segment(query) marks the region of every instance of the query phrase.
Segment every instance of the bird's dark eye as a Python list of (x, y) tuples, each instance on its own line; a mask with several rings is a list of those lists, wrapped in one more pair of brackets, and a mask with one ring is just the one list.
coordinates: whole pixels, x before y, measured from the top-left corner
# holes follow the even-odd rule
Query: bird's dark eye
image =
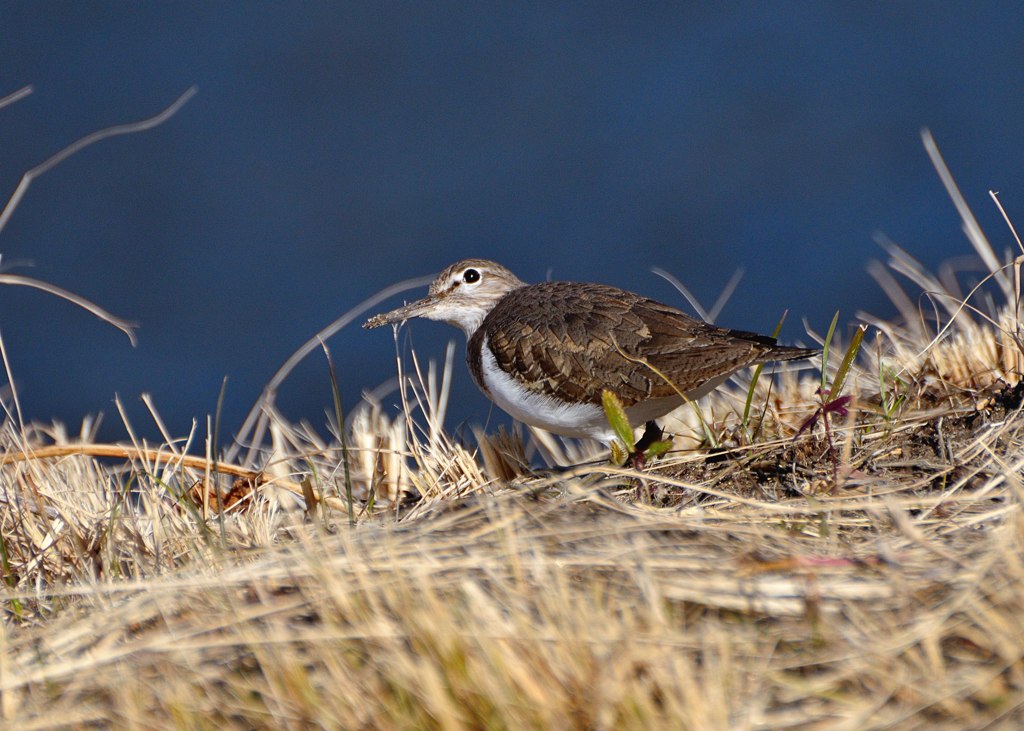
[(465, 271), (463, 275), (463, 281), (469, 284), (479, 281), (481, 276), (479, 272), (475, 269), (470, 268)]

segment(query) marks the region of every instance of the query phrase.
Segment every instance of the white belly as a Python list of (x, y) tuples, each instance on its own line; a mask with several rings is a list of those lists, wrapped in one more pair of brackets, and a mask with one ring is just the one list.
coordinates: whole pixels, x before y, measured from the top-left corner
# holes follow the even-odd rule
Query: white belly
[[(518, 421), (564, 436), (575, 437), (587, 437), (609, 443), (614, 435), (599, 405), (568, 403), (549, 396), (528, 391), (517, 381), (499, 368), (485, 338), (481, 353), (482, 377), (493, 402)], [(630, 423), (635, 426), (664, 415), (681, 404), (683, 399), (676, 397), (651, 400), (634, 405), (626, 410)]]

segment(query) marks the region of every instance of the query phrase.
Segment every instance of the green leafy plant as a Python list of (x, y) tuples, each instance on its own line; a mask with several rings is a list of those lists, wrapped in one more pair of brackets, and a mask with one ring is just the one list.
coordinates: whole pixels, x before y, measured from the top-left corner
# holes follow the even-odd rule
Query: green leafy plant
[(887, 424), (892, 425), (908, 396), (908, 384), (900, 378), (896, 370), (884, 364), (879, 353), (878, 362), (879, 402), (881, 415)]
[(657, 438), (646, 446), (642, 453), (633, 448), (634, 440), (633, 430), (621, 402), (613, 392), (606, 389), (602, 391), (602, 403), (606, 418), (616, 437), (611, 442), (611, 460), (615, 465), (620, 466), (626, 464), (631, 458), (638, 467), (648, 460), (654, 459), (666, 453), (672, 446), (672, 441)]
[(833, 414), (844, 418), (848, 413), (848, 406), (853, 397), (849, 395), (840, 395), (846, 379), (860, 349), (867, 327), (863, 325), (858, 326), (830, 385), (827, 379), (827, 370), (829, 353), (839, 316), (838, 310), (832, 321), (823, 344), (821, 374), (821, 385), (818, 390), (819, 404), (812, 415), (805, 420), (798, 431), (796, 437), (811, 428), (821, 420), (829, 446), (829, 452), (832, 457), (834, 474), (838, 468), (831, 430), (830, 419)]
[[(748, 441), (753, 442), (755, 435), (750, 434), (749, 425), (749, 419), (755, 391), (758, 382), (764, 368), (764, 364), (758, 364), (754, 370), (746, 396), (741, 424), (744, 433), (747, 437)], [(785, 321), (788, 311), (783, 312), (781, 317), (772, 333), (772, 338), (777, 338)]]

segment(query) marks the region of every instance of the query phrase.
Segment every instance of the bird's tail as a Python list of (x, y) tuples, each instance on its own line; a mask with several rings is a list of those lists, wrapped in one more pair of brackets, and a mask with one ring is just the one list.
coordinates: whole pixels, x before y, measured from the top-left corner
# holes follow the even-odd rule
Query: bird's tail
[(812, 357), (821, 353), (820, 349), (812, 348), (805, 348), (779, 345), (775, 345), (763, 355), (763, 361), (784, 361), (797, 360)]

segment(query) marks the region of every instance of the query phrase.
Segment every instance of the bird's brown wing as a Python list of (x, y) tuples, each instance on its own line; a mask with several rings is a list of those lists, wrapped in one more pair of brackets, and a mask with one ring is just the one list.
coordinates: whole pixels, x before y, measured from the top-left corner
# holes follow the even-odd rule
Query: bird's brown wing
[[(474, 340), (486, 337), (499, 367), (532, 391), (571, 401), (600, 403), (602, 389), (613, 390), (626, 407), (649, 398), (668, 397), (693, 390), (711, 380), (763, 359), (774, 349), (774, 339), (710, 326), (670, 307), (616, 288), (594, 284), (551, 282), (522, 287), (498, 303), (484, 321)], [(470, 345), (470, 366), (479, 383), (479, 363), (473, 363), (474, 347)]]

